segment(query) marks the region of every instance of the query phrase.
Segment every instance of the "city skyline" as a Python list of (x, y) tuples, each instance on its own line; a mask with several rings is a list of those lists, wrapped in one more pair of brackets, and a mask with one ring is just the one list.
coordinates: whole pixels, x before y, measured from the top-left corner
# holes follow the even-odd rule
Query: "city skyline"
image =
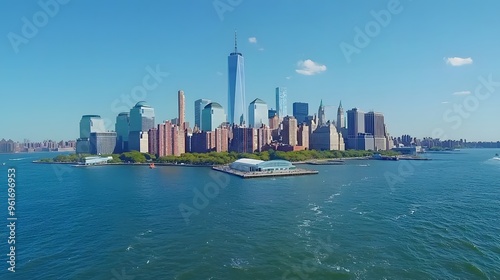
[[(113, 130), (116, 116), (121, 112), (127, 112), (138, 101), (145, 100), (157, 110), (157, 124), (177, 116), (177, 102), (168, 103), (180, 88), (186, 92), (186, 121), (194, 125), (194, 101), (204, 97), (218, 102), (227, 110), (227, 54), (231, 52), (234, 29), (238, 30), (238, 50), (245, 54), (246, 92), (245, 113), (250, 99), (260, 98), (273, 109), (274, 87), (287, 87), (288, 107), (294, 102), (306, 102), (316, 109), (318, 100), (323, 99), (328, 119), (335, 120), (335, 112), (328, 113), (329, 106), (336, 106), (342, 100), (345, 108), (357, 107), (367, 111), (383, 111), (390, 135), (410, 134), (420, 138), (441, 135), (439, 138), (496, 141), (500, 140), (500, 131), (482, 127), (495, 127), (494, 119), (498, 119), (498, 59), (496, 55), (500, 40), (487, 32), (488, 26), (500, 22), (494, 12), (500, 4), (490, 0), (491, 9), (485, 9), (480, 5), (463, 1), (433, 3), (433, 9), (424, 3), (401, 1), (395, 9), (389, 9), (389, 2), (366, 3), (362, 6), (350, 3), (321, 3), (316, 6), (281, 2), (262, 9), (263, 1), (244, 2), (223, 14), (223, 21), (211, 3), (200, 5), (201, 10), (193, 10), (189, 3), (134, 3), (129, 7), (118, 7), (122, 13), (111, 23), (102, 20), (117, 7), (108, 3), (99, 3), (99, 11), (92, 1), (85, 3), (74, 2), (59, 7), (59, 11), (25, 43), (19, 43), (17, 53), (7, 35), (0, 47), (6, 55), (0, 73), (5, 79), (0, 87), (3, 102), (13, 104), (0, 113), (3, 120), (16, 116), (16, 122), (1, 122), (0, 138), (40, 140), (49, 138), (74, 140), (78, 133), (75, 123), (84, 114), (100, 114), (106, 121), (106, 130)], [(43, 9), (36, 3), (8, 3), (8, 13), (2, 14), (5, 24), (0, 27), (0, 33), (23, 35), (23, 16), (31, 22), (35, 13)], [(200, 18), (200, 23), (188, 26), (182, 31), (171, 28), (164, 30), (156, 26), (174, 26), (188, 15)], [(280, 10), (291, 13), (306, 12), (317, 16), (308, 21), (295, 20)], [(93, 14), (102, 15), (87, 27), (76, 24)], [(19, 126), (30, 126), (34, 116), (48, 123), (20, 131)], [(365, 30), (379, 21), (377, 34), (368, 36)], [(131, 17), (145, 19), (135, 26), (126, 21)], [(445, 8), (453, 10), (449, 15), (438, 12)], [(249, 16), (259, 12), (259, 22)], [(60, 105), (52, 110), (45, 109), (55, 104)], [(270, 24), (278, 19), (283, 25)], [(422, 14), (431, 20), (421, 21)], [(346, 56), (346, 49), (354, 52)]]

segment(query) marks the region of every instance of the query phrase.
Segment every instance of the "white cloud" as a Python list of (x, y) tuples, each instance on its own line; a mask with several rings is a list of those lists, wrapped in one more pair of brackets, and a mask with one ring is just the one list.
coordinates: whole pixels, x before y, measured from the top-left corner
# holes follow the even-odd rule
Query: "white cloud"
[(264, 51), (264, 49), (265, 48), (261, 47), (257, 50), (262, 51)]
[(308, 59), (304, 61), (298, 61), (297, 65), (299, 69), (296, 69), (296, 72), (303, 75), (313, 75), (318, 74), (327, 70), (326, 66), (313, 61), (309, 59)]
[(257, 42), (257, 38), (255, 37), (249, 37), (248, 39), (249, 43), (253, 43), (256, 44)]
[(446, 101), (442, 101), (444, 102), (441, 102), (441, 104), (448, 104), (450, 102)]
[(287, 76), (286, 79), (289, 80), (292, 78), (289, 76)]
[(472, 93), (469, 91), (461, 91), (457, 92), (454, 92), (453, 95), (469, 95)]
[(473, 59), (470, 57), (466, 58), (454, 57), (448, 57), (450, 58), (445, 58), (446, 63), (451, 65), (454, 66), (460, 66), (464, 65), (471, 64), (473, 63)]
[(215, 73), (219, 76), (222, 76), (224, 74), (222, 72), (218, 71)]

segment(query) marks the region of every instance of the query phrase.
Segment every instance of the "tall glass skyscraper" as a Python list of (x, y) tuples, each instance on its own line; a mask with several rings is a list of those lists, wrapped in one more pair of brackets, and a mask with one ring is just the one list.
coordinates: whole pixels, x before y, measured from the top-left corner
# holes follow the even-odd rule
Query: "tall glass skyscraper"
[(288, 115), (287, 106), (287, 92), (286, 88), (281, 87), (277, 87), (275, 92), (276, 100), (276, 107), (277, 113), (279, 118), (282, 119)]
[(148, 152), (148, 133), (149, 129), (154, 128), (155, 124), (155, 118), (154, 109), (148, 105), (144, 101), (140, 101), (130, 110), (130, 114), (129, 139), (129, 150), (134, 150), (142, 152)]
[(116, 152), (119, 153), (123, 152), (128, 150), (129, 125), (129, 112), (122, 112), (116, 117), (115, 130), (117, 135), (116, 146)]
[(210, 101), (212, 100), (204, 99), (199, 99), (195, 101), (195, 124), (200, 130), (202, 127), (202, 112), (206, 105), (207, 105), (212, 102)]
[(308, 108), (308, 103), (296, 102), (294, 102), (293, 105), (293, 115), (297, 120), (297, 121), (299, 124), (306, 121), (307, 117), (309, 114)]
[(267, 104), (263, 101), (258, 98), (256, 99), (250, 103), (249, 108), (249, 127), (255, 128), (259, 128), (264, 124), (268, 125), (268, 108)]
[(215, 129), (219, 127), (221, 124), (225, 122), (226, 116), (223, 108), (220, 104), (216, 102), (212, 102), (205, 106), (205, 107), (202, 112), (202, 128), (200, 128), (204, 131), (215, 131)]
[(98, 115), (85, 115), (81, 117), (80, 126), (80, 138), (90, 138), (90, 134), (94, 132), (106, 132), (105, 127), (104, 120)]
[(241, 53), (238, 52), (237, 47), (237, 43), (236, 32), (235, 35), (235, 51), (228, 56), (228, 122), (231, 124), (235, 124), (242, 125), (246, 120), (245, 84), (244, 63), (244, 59)]
[(98, 115), (85, 115), (81, 117), (80, 126), (80, 138), (77, 139), (76, 148), (76, 153), (80, 154), (81, 153), (90, 153), (90, 139), (91, 133), (105, 133), (105, 127), (104, 120)]

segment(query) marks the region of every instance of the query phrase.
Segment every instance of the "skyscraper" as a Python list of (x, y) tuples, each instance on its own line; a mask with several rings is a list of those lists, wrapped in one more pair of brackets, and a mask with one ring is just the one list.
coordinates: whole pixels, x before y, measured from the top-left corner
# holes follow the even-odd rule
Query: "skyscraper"
[(262, 124), (266, 124), (268, 120), (268, 108), (266, 103), (257, 97), (255, 100), (251, 102), (248, 109), (249, 111), (248, 115), (249, 117), (249, 127), (257, 128), (261, 128)]
[(348, 128), (347, 126), (348, 149), (365, 149), (358, 144), (358, 138), (365, 133), (365, 113), (355, 108), (352, 109), (347, 111), (347, 116)]
[(115, 130), (117, 134), (116, 145), (115, 150), (116, 148), (116, 153), (120, 153), (124, 152), (128, 150), (129, 125), (129, 113), (127, 112), (122, 112), (116, 117)]
[(293, 105), (293, 116), (297, 119), (298, 123), (300, 123), (305, 122), (309, 113), (308, 108), (308, 103), (296, 102), (294, 102)]
[(155, 126), (155, 118), (154, 109), (148, 105), (147, 105), (145, 101), (139, 101), (130, 111), (129, 149), (142, 152), (148, 152), (148, 131)]
[(278, 116), (280, 120), (287, 116), (288, 115), (287, 106), (287, 93), (286, 88), (281, 87), (277, 87), (275, 91), (276, 103), (276, 108)]
[(226, 118), (223, 107), (218, 103), (216, 102), (212, 102), (205, 106), (205, 107), (202, 112), (202, 128), (200, 128), (204, 131), (213, 131), (223, 123), (225, 122)]
[(321, 99), (320, 105), (318, 111), (318, 127), (320, 127), (324, 125), (326, 125), (327, 120), (326, 122), (325, 108)]
[(237, 42), (236, 31), (235, 34), (235, 48), (233, 53), (228, 56), (228, 122), (231, 124), (236, 124), (241, 125), (245, 122), (246, 118), (245, 114), (246, 110), (245, 93), (245, 84), (244, 63), (244, 59), (241, 53), (238, 52), (237, 47)]
[(103, 119), (98, 115), (85, 115), (81, 117), (80, 126), (80, 138), (90, 138), (90, 134), (94, 132), (105, 132), (105, 127)]
[(80, 138), (77, 139), (76, 148), (76, 153), (91, 153), (90, 137), (92, 133), (105, 133), (105, 125), (103, 119), (98, 115), (85, 115), (81, 117), (80, 126)]
[(288, 116), (283, 119), (283, 124), (282, 139), (283, 143), (292, 146), (296, 146), (297, 144), (297, 136), (298, 136), (297, 132), (298, 130), (297, 121), (294, 117), (290, 116)]
[(184, 92), (181, 90), (179, 90), (178, 93), (178, 122), (179, 120), (178, 126), (184, 129), (185, 129), (185, 124), (184, 126), (185, 120), (185, 99)]
[(207, 105), (212, 102), (210, 101), (212, 100), (204, 99), (199, 99), (195, 101), (195, 126), (197, 126), (200, 130), (202, 126), (202, 111), (205, 107)]
[(365, 114), (365, 132), (369, 134), (373, 135), (374, 147), (375, 150), (386, 150), (387, 147), (386, 142), (386, 134), (385, 127), (384, 118), (383, 114), (371, 111)]
[(336, 122), (337, 127), (336, 127), (339, 132), (346, 126), (345, 121), (344, 109), (343, 109), (341, 101), (340, 102), (337, 112), (337, 124)]

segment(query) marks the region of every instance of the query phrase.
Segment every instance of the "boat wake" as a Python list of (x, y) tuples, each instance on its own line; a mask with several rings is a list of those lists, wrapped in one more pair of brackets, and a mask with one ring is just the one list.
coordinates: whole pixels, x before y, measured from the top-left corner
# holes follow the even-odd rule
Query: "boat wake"
[(25, 158), (18, 158), (8, 159), (11, 161), (18, 161), (28, 159), (27, 157)]

